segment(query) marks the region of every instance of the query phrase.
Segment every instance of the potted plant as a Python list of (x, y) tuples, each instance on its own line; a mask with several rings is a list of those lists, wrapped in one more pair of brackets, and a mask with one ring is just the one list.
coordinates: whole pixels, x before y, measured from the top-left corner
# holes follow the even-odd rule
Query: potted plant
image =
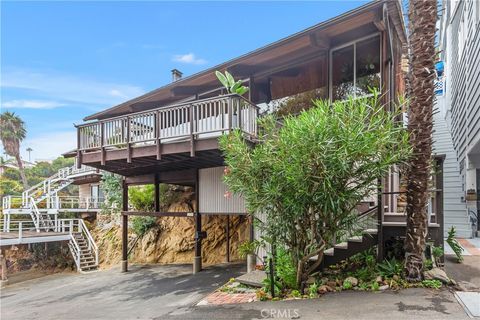
[(259, 241), (246, 241), (242, 243), (241, 243), (239, 247), (239, 254), (241, 258), (247, 258), (247, 273), (249, 273), (255, 270), (256, 268), (256, 251), (259, 245)]

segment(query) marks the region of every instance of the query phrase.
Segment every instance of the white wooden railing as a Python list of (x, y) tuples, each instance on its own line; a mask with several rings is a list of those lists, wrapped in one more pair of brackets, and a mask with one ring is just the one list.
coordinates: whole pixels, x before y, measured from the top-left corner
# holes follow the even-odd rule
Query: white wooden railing
[(193, 137), (198, 139), (211, 137), (235, 129), (239, 129), (248, 137), (257, 137), (257, 121), (258, 107), (246, 99), (236, 94), (222, 96), (189, 102), (108, 119), (81, 125), (77, 127), (78, 133), (78, 151), (95, 150), (101, 148), (124, 148), (128, 145), (140, 145), (172, 142), (182, 138)]

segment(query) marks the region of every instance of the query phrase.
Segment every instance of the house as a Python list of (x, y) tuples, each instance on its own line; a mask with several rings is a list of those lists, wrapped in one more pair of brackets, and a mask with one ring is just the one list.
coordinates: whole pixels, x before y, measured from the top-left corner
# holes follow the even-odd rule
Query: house
[[(369, 95), (368, 87), (375, 87), (383, 93), (383, 101), (387, 107), (404, 88), (404, 78), (401, 62), (405, 52), (406, 36), (400, 1), (373, 1), (351, 11), (231, 60), (183, 79), (177, 69), (173, 72), (173, 82), (141, 96), (84, 118), (86, 122), (77, 126), (77, 151), (69, 155), (77, 158), (78, 163), (122, 175), (124, 192), (122, 219), (123, 239), (122, 270), (127, 272), (128, 216), (175, 216), (180, 219), (191, 217), (196, 221), (194, 272), (201, 270), (202, 239), (209, 236), (202, 229), (202, 217), (209, 215), (246, 215), (245, 203), (240, 196), (225, 197), (226, 187), (222, 181), (224, 160), (218, 146), (218, 137), (235, 129), (241, 130), (246, 140), (254, 144), (257, 131), (256, 122), (260, 113), (268, 110), (269, 103), (302, 93), (314, 91), (318, 98), (343, 99), (349, 95)], [(336, 246), (326, 253), (327, 262), (332, 263), (378, 242), (381, 257), (386, 238), (405, 235), (405, 213), (397, 211), (400, 194), (398, 173), (393, 170), (383, 181), (383, 194), (378, 196), (373, 206), (368, 206), (364, 215), (373, 215), (377, 222), (375, 230), (368, 230), (369, 236)], [(194, 186), (196, 201), (194, 212), (160, 212), (159, 183)], [(132, 212), (128, 210), (128, 186), (154, 183), (155, 187), (155, 212)], [(432, 197), (430, 228), (430, 236), (438, 245), (442, 242), (442, 191), (437, 188)], [(228, 71), (250, 88), (247, 95), (226, 94), (213, 73), (217, 71)], [(251, 239), (258, 237), (257, 231), (251, 226)]]
[(445, 231), (455, 225), (458, 236), (469, 238), (479, 233), (478, 214), (480, 206), (480, 62), (480, 3), (476, 1), (460, 1), (442, 1), (443, 12), (440, 21), (438, 44), (440, 55), (440, 61), (437, 65), (436, 98), (436, 107), (438, 111), (434, 117), (434, 148), (436, 152), (445, 154), (444, 179), (445, 192), (444, 201)]

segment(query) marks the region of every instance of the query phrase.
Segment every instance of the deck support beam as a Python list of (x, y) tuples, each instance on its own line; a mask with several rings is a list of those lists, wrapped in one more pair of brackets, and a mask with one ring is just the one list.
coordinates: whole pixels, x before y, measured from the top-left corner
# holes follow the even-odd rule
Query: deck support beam
[[(123, 272), (127, 272), (128, 270), (128, 215), (126, 214), (122, 214), (122, 267), (121, 271)], [(128, 186), (124, 179), (123, 184), (123, 191), (122, 208), (123, 212), (128, 211)]]

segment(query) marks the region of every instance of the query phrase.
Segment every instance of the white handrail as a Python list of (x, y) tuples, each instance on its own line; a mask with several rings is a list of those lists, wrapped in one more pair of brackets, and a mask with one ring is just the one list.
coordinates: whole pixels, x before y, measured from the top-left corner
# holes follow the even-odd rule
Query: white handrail
[(88, 243), (89, 249), (94, 251), (95, 255), (95, 259), (97, 266), (98, 264), (98, 248), (91, 234), (85, 224), (83, 220), (84, 219), (78, 219), (80, 227), (81, 225), (82, 234), (83, 232), (86, 236), (87, 241)]

